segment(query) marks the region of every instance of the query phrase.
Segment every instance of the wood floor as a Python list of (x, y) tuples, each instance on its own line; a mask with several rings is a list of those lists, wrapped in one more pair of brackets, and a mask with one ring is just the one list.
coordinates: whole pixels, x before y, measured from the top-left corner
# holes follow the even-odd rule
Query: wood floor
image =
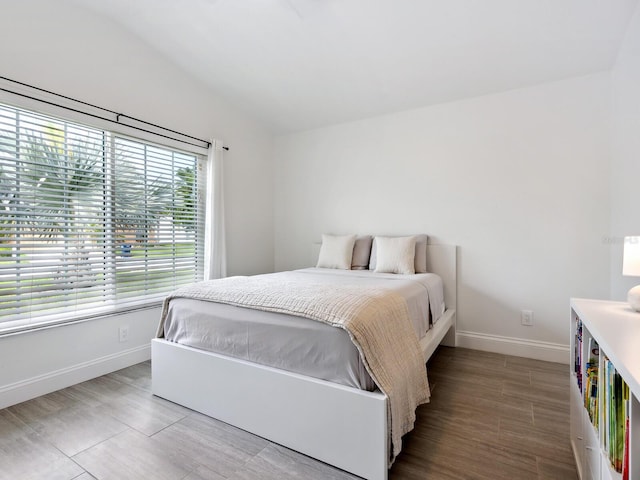
[[(352, 479), (356, 477), (237, 429), (151, 395), (150, 363), (146, 362), (0, 411), (0, 479), (4, 480), (179, 479), (191, 480)], [(441, 347), (430, 361), (428, 370), (432, 394), (432, 402), (419, 408), (416, 429), (404, 437), (404, 449), (390, 472), (390, 480), (486, 479), (491, 480), (561, 479), (573, 480), (577, 478), (569, 443), (568, 366), (470, 350)]]

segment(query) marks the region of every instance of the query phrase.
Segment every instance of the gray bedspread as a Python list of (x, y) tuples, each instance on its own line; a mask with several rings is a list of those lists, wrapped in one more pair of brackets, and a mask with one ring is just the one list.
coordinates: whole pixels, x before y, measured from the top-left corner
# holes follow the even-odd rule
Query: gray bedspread
[[(346, 331), (317, 321), (281, 313), (261, 311), (185, 298), (174, 298), (169, 304), (163, 330), (160, 335), (170, 341), (301, 374), (352, 387), (371, 391), (375, 389), (375, 384), (366, 369), (359, 353)], [(317, 282), (343, 283), (347, 284), (356, 281), (365, 285), (391, 287), (406, 299), (412, 324), (418, 338), (422, 338), (429, 327), (429, 318), (434, 324), (444, 310), (442, 283), (440, 277), (432, 274), (406, 275), (383, 274), (366, 271), (340, 270), (310, 268), (297, 271), (310, 275)]]

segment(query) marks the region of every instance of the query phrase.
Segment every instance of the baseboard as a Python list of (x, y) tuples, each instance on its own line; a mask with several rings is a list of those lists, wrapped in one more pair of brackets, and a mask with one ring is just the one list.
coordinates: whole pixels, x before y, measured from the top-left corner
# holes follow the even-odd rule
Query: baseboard
[(151, 355), (150, 345), (143, 345), (61, 369), (4, 386), (0, 386), (0, 409), (77, 384), (150, 359)]
[(457, 346), (472, 349), (517, 356), (541, 360), (569, 364), (569, 345), (560, 344), (510, 337), (501, 336), (472, 332), (458, 330), (456, 336)]

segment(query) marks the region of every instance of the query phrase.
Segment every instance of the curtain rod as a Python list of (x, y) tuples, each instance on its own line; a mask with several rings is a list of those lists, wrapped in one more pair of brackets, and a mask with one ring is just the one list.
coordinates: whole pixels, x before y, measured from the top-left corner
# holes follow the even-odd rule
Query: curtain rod
[[(102, 120), (122, 125), (165, 138), (182, 142), (191, 145), (200, 147), (200, 145), (174, 137), (120, 122), (120, 118), (125, 118), (191, 139), (201, 142), (207, 145), (207, 149), (211, 147), (211, 142), (189, 135), (121, 113), (67, 96), (8, 78), (0, 75), (0, 79), (33, 89), (51, 95), (68, 100), (100, 110), (104, 111), (116, 116), (115, 120), (98, 115), (75, 109), (74, 108), (38, 98), (22, 93), (0, 87), (0, 91), (2, 91), (47, 104)], [(224, 151), (228, 151), (229, 147), (223, 146)]]

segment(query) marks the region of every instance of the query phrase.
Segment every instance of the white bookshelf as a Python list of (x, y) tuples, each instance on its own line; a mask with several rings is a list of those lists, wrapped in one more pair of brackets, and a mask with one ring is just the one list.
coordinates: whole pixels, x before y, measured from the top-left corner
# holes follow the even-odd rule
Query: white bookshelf
[[(571, 299), (571, 357), (570, 368), (571, 374), (570, 385), (571, 443), (576, 461), (579, 476), (581, 480), (622, 480), (622, 474), (614, 470), (604, 449), (604, 411), (602, 397), (604, 379), (602, 375), (605, 355), (609, 359), (630, 390), (629, 438), (629, 479), (640, 479), (640, 313), (633, 311), (626, 302), (618, 302), (584, 299)], [(584, 405), (584, 393), (579, 388), (577, 375), (582, 376), (583, 391), (587, 382), (585, 365), (589, 355), (589, 338), (596, 340), (600, 350), (599, 361), (598, 388), (599, 400), (598, 404), (599, 428), (595, 428)], [(575, 373), (576, 344), (576, 318), (582, 320), (582, 367), (579, 373)]]

